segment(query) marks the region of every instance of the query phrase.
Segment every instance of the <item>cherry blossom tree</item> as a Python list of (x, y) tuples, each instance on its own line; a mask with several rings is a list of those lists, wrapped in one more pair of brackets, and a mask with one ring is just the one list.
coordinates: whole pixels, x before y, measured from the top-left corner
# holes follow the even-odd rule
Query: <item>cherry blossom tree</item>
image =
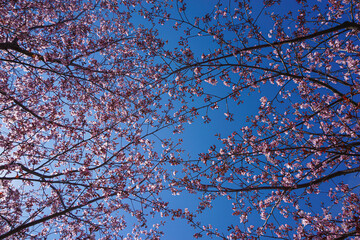
[[(162, 166), (177, 149), (176, 144), (156, 134), (161, 130), (174, 125), (178, 121), (169, 115), (172, 110), (172, 100), (162, 97), (172, 86), (159, 76), (168, 67), (154, 62), (154, 56), (160, 55), (163, 41), (157, 37), (157, 31), (153, 29), (150, 20), (148, 28), (142, 26), (136, 18), (142, 17), (141, 1), (76, 0), (62, 1), (45, 0), (41, 1), (11, 0), (1, 2), (0, 39), (1, 69), (0, 86), (0, 239), (41, 239), (49, 237), (68, 239), (114, 239), (135, 239), (139, 238), (156, 239), (161, 235), (160, 224), (148, 224), (148, 218), (165, 209), (167, 204), (158, 196), (168, 175)], [(154, 149), (154, 143), (164, 145)], [(151, 5), (154, 15), (156, 11), (155, 5)], [(175, 126), (181, 128), (180, 123)]]
[[(224, 135), (219, 125), (218, 141), (196, 159), (183, 161), (184, 173), (179, 173), (171, 184), (190, 192), (203, 194), (197, 213), (218, 207), (213, 202), (218, 199), (227, 199), (233, 203), (233, 214), (240, 219), (223, 231), (217, 230), (215, 226), (196, 224), (192, 215), (187, 217), (199, 231), (193, 236), (198, 237), (207, 235), (230, 239), (256, 239), (263, 237), (286, 239), (360, 239), (359, 151), (360, 147), (359, 94), (359, 64), (360, 2), (351, 0), (307, 1), (218, 1), (208, 11), (198, 15), (192, 13), (192, 1), (177, 1), (178, 12), (168, 17), (175, 29), (182, 33), (178, 49), (168, 52), (164, 61), (173, 71), (166, 77), (176, 79), (180, 88), (186, 93), (204, 101), (200, 108), (198, 100), (191, 111), (194, 116), (199, 115), (208, 123), (220, 110), (229, 121), (240, 120), (244, 113), (237, 111), (237, 104), (247, 104), (246, 99), (253, 94), (260, 95), (258, 113), (247, 117), (247, 124), (236, 129), (229, 135)], [(200, 52), (192, 46), (197, 41), (207, 42), (211, 48)], [(222, 85), (228, 86), (224, 91)], [(187, 106), (191, 109), (190, 100)]]
[[(184, 218), (197, 230), (194, 237), (209, 236), (222, 239), (257, 239), (263, 237), (286, 239), (360, 239), (359, 142), (359, 33), (360, 3), (354, 0), (292, 1), (269, 0), (263, 1), (238, 0), (210, 1), (200, 9), (194, 9), (197, 1), (137, 0), (78, 0), (52, 1), (8, 0), (0, 3), (0, 65), (0, 239), (21, 239), (61, 238), (66, 239), (161, 239), (163, 221), (150, 220), (158, 215), (173, 219)], [(227, 121), (240, 121), (245, 113), (238, 111), (250, 96), (258, 96), (258, 114), (247, 116), (247, 122), (226, 135), (219, 125), (218, 141), (196, 159), (185, 158), (186, 153), (170, 134), (183, 132), (187, 122), (211, 122), (220, 112)], [(213, 207), (219, 198), (232, 202), (233, 216), (238, 216), (238, 220), (223, 230), (204, 222), (200, 215)], [(175, 194), (188, 192), (201, 199), (197, 210), (177, 209), (160, 197), (167, 190)], [(174, 44), (174, 36), (179, 36), (179, 41)]]

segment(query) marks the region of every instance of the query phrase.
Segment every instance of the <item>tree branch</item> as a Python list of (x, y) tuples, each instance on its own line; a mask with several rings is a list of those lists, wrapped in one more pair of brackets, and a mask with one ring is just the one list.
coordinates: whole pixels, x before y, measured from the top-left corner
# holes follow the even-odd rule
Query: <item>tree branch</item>
[[(292, 190), (304, 188), (324, 182), (336, 177), (353, 173), (358, 172), (360, 172), (360, 167), (356, 167), (358, 168), (349, 169), (336, 172), (323, 177), (322, 177), (310, 182), (292, 186), (264, 186), (252, 187), (252, 186), (240, 189), (226, 188), (227, 187), (221, 188), (221, 191), (228, 192), (245, 192), (263, 190)], [(209, 185), (203, 185), (209, 187), (213, 187), (215, 186)], [(207, 191), (209, 190), (204, 190)]]
[(343, 29), (354, 30), (360, 31), (360, 24), (355, 23), (347, 21), (339, 25), (322, 31), (317, 32), (304, 36), (276, 42), (265, 44), (258, 45), (250, 47), (235, 50), (234, 53), (211, 59), (198, 63), (196, 63), (180, 68), (169, 74), (169, 76), (182, 71), (188, 68), (199, 66), (210, 62), (216, 61), (230, 57), (231, 57), (242, 52), (250, 51), (255, 50), (271, 47), (280, 46), (286, 44), (300, 42), (319, 36), (330, 33), (338, 31)]

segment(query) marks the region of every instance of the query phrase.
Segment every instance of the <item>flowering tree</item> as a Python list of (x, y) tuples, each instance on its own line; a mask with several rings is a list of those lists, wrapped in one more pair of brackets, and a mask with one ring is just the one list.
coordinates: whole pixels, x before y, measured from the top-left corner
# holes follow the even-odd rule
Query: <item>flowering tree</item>
[[(360, 3), (350, 0), (317, 2), (295, 1), (287, 6), (292, 12), (279, 10), (285, 4), (278, 0), (254, 1), (247, 0), (207, 1), (207, 7), (197, 10), (192, 7), (197, 1), (86, 0), (44, 1), (9, 0), (1, 2), (0, 35), (0, 117), (0, 239), (35, 239), (50, 237), (68, 239), (126, 238), (131, 239), (159, 239), (162, 233), (159, 228), (162, 222), (152, 224), (150, 218), (157, 215), (186, 218), (198, 231), (194, 237), (208, 235), (225, 239), (256, 239), (262, 236), (283, 239), (342, 239), (359, 236), (360, 200), (357, 175), (360, 171), (359, 160), (359, 73), (359, 33)], [(177, 144), (163, 136), (161, 130), (170, 129), (172, 133), (181, 133), (186, 122), (196, 121), (199, 115), (208, 124), (221, 109), (228, 121), (240, 120), (237, 104), (246, 103), (248, 95), (260, 93), (258, 114), (248, 117), (248, 124), (233, 130), (231, 135), (224, 136), (219, 128), (219, 141), (197, 159), (186, 160)], [(212, 207), (215, 200), (224, 198), (233, 203), (233, 214), (241, 219), (224, 230), (198, 223), (195, 216)], [(201, 196), (197, 212), (171, 208), (160, 196), (166, 189), (175, 193), (186, 190)], [(175, 49), (166, 46), (165, 42), (174, 43), (172, 38), (161, 40), (158, 34), (163, 28), (159, 25), (171, 26), (180, 39)], [(173, 166), (184, 170), (173, 177), (169, 173)], [(199, 50), (199, 42), (210, 47)]]
[[(167, 68), (152, 62), (163, 45), (155, 30), (138, 25), (132, 18), (143, 14), (133, 7), (143, 2), (134, 1), (82, 1), (78, 0), (60, 1), (45, 1), (10, 0), (0, 2), (0, 55), (0, 121), (1, 125), (0, 146), (0, 238), (19, 239), (40, 239), (52, 236), (65, 239), (128, 238), (132, 239), (142, 237), (156, 239), (159, 235), (158, 225), (148, 226), (146, 215), (162, 211), (166, 205), (158, 195), (167, 176), (162, 167), (164, 162), (175, 147), (171, 142), (154, 134), (174, 124), (174, 120), (168, 115), (171, 110), (171, 101), (167, 102), (161, 95), (171, 86), (158, 77)], [(165, 150), (154, 150), (153, 143), (159, 138)]]
[[(240, 221), (228, 227), (227, 231), (219, 231), (208, 225), (193, 224), (201, 229), (194, 237), (209, 235), (232, 239), (256, 239), (260, 236), (284, 239), (344, 239), (348, 237), (360, 238), (359, 153), (360, 146), (359, 95), (359, 64), (360, 2), (351, 0), (323, 1), (264, 1), (260, 7), (258, 1), (219, 1), (207, 12), (200, 16), (192, 16), (190, 1), (178, 1), (178, 13), (168, 17), (174, 22), (174, 28), (185, 33), (179, 43), (182, 48), (167, 54), (167, 63), (175, 69), (170, 75), (177, 79), (182, 89), (192, 95), (200, 96), (205, 102), (202, 106), (193, 108), (192, 115), (201, 115), (206, 123), (217, 117), (215, 112), (206, 110), (222, 108), (228, 121), (241, 119), (234, 103), (239, 104), (246, 102), (247, 95), (257, 91), (261, 94), (258, 113), (247, 118), (248, 124), (235, 129), (229, 136), (224, 136), (219, 128), (219, 143), (212, 146), (197, 159), (184, 163), (186, 174), (179, 175), (172, 185), (186, 188), (191, 192), (202, 192), (203, 196), (198, 208), (198, 214), (213, 206), (214, 199), (226, 198), (233, 203), (233, 215), (239, 216)], [(211, 43), (211, 50), (200, 52), (191, 46), (197, 40)], [(217, 89), (206, 86), (204, 82), (215, 85)], [(229, 89), (223, 90), (222, 83)], [(285, 3), (287, 8), (282, 12)]]

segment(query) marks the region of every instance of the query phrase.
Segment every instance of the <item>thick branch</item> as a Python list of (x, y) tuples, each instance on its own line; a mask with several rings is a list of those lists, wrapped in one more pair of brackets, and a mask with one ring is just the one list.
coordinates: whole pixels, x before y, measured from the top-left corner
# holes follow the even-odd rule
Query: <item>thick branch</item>
[(271, 47), (279, 46), (292, 43), (300, 42), (313, 38), (326, 34), (338, 31), (343, 29), (354, 30), (360, 31), (360, 25), (356, 23), (347, 21), (339, 25), (322, 31), (317, 32), (304, 36), (276, 42), (258, 45), (250, 47), (235, 50), (234, 53), (215, 58), (204, 61), (199, 63), (195, 63), (178, 69), (168, 75), (172, 75), (182, 71), (188, 68), (199, 66), (210, 62), (216, 61), (230, 57), (231, 57), (242, 52), (250, 51), (255, 50)]
[(67, 129), (83, 130), (84, 129), (76, 128), (72, 128), (74, 127), (64, 125), (60, 123), (54, 121), (48, 120), (40, 116), (19, 101), (15, 98), (11, 96), (5, 92), (1, 90), (0, 89), (0, 94), (9, 98), (10, 99), (17, 105), (25, 111), (29, 113), (33, 116), (39, 120), (47, 122), (51, 124), (53, 124), (59, 127), (61, 127)]
[(351, 236), (359, 236), (360, 234), (358, 230), (355, 230), (344, 234), (339, 237), (338, 237), (333, 240), (341, 240), (346, 239)]
[(102, 70), (90, 69), (88, 67), (77, 64), (74, 62), (78, 59), (87, 55), (93, 54), (98, 52), (113, 44), (115, 44), (126, 39), (130, 39), (133, 37), (124, 37), (126, 38), (121, 38), (110, 42), (105, 46), (100, 47), (86, 54), (79, 55), (70, 60), (70, 59), (65, 60), (52, 58), (46, 59), (45, 58), (45, 57), (40, 54), (29, 51), (20, 47), (18, 43), (18, 39), (16, 38), (11, 42), (0, 43), (0, 50), (8, 50), (6, 51), (13, 50), (23, 54), (29, 57), (34, 58), (41, 61), (46, 62), (61, 64), (66, 66), (70, 66), (75, 67), (81, 69), (85, 69), (94, 72), (103, 73), (107, 73), (107, 71), (106, 70)]
[[(119, 192), (114, 192), (114, 193), (107, 195), (100, 196), (89, 201), (85, 203), (65, 209), (62, 211), (57, 212), (33, 221), (19, 226), (1, 235), (0, 234), (0, 239), (4, 239), (10, 236), (20, 232), (28, 228), (55, 218), (62, 216), (71, 212), (77, 209), (79, 209), (90, 204), (106, 198), (112, 197), (117, 195), (118, 193)], [(137, 187), (135, 186), (134, 186), (128, 190), (122, 190), (122, 192), (128, 192), (132, 191)], [(137, 184), (140, 185), (147, 180), (147, 177), (144, 178)]]
[[(360, 167), (356, 167), (358, 168), (349, 169), (341, 171), (335, 172), (326, 176), (317, 179), (310, 182), (292, 186), (262, 186), (252, 187), (252, 186), (244, 188), (239, 189), (227, 188), (222, 188), (221, 190), (225, 192), (245, 192), (263, 190), (292, 190), (304, 188), (321, 183), (340, 176), (349, 174), (357, 172), (360, 172)], [(213, 186), (208, 185), (204, 185), (204, 186), (213, 187)]]
[(57, 212), (44, 217), (34, 221), (30, 222), (26, 224), (21, 225), (1, 235), (0, 234), (0, 239), (4, 239), (12, 235), (20, 232), (27, 228), (47, 221), (54, 218), (65, 215), (65, 214), (69, 213), (74, 210), (81, 208), (92, 203), (111, 196), (114, 196), (118, 193), (113, 193), (113, 194), (106, 196), (101, 196), (97, 198), (91, 200), (86, 203), (72, 207), (70, 207), (62, 211)]
[[(322, 86), (328, 89), (333, 92), (333, 93), (338, 95), (351, 103), (354, 107), (358, 107), (358, 103), (347, 97), (346, 94), (341, 93), (340, 91), (330, 85), (315, 78), (310, 77), (306, 76), (301, 76), (293, 74), (287, 72), (283, 72), (264, 67), (254, 66), (243, 64), (233, 64), (227, 63), (225, 64), (220, 64), (223, 66), (238, 66), (242, 67), (249, 68), (257, 69), (269, 72), (276, 73), (278, 77), (279, 76), (285, 76), (290, 77), (296, 79), (305, 79), (305, 78), (312, 82)], [(204, 66), (216, 66), (216, 64), (208, 64), (206, 65), (201, 65)], [(262, 81), (264, 80), (263, 78)]]

